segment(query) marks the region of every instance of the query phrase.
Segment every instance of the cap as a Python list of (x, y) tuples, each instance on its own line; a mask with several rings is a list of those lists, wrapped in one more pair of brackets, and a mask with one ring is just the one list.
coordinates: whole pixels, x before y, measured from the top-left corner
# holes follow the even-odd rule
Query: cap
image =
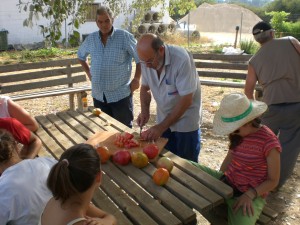
[(267, 23), (263, 21), (259, 22), (253, 27), (252, 32), (253, 35), (256, 35), (265, 31), (272, 29), (271, 25), (270, 25)]

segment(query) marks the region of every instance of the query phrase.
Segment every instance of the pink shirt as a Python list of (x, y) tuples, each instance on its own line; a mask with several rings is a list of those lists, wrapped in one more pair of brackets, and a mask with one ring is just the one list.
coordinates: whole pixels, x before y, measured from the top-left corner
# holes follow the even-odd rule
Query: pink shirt
[(243, 138), (242, 143), (232, 150), (232, 160), (225, 172), (226, 177), (230, 182), (233, 185), (242, 192), (246, 192), (250, 187), (256, 187), (267, 179), (268, 168), (267, 165), (267, 158), (270, 151), (275, 148), (281, 153), (281, 146), (277, 137), (267, 126), (262, 126), (258, 131), (252, 134), (248, 135)]

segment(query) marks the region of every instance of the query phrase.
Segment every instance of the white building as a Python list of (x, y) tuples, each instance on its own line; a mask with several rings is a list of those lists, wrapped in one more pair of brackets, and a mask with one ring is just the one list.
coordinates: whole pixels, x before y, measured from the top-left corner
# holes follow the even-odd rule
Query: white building
[[(27, 27), (23, 26), (23, 22), (28, 16), (28, 12), (20, 11), (17, 5), (19, 2), (19, 0), (1, 0), (0, 17), (0, 30), (7, 30), (8, 32), (7, 37), (8, 43), (13, 45), (18, 44), (31, 44), (37, 42), (41, 42), (45, 39), (41, 33), (39, 27), (39, 25), (48, 23), (47, 20), (41, 17), (38, 21), (33, 21), (34, 24), (32, 28)], [(95, 20), (91, 18), (91, 20), (81, 25), (78, 31), (81, 35), (88, 34), (98, 29), (96, 25)], [(125, 21), (126, 17), (125, 15), (118, 15), (114, 22), (114, 27), (121, 28)], [(64, 25), (68, 24), (68, 20), (66, 23), (62, 24), (62, 39), (68, 37), (70, 33), (72, 33), (69, 27)], [(167, 12), (165, 12), (163, 20), (168, 23), (169, 16)], [(94, 3), (99, 4), (104, 0), (95, 0)], [(127, 18), (132, 21), (133, 15), (131, 15)], [(127, 0), (129, 5), (133, 0)], [(169, 5), (169, 0), (166, 0), (166, 4)], [(157, 8), (152, 10), (158, 10)]]

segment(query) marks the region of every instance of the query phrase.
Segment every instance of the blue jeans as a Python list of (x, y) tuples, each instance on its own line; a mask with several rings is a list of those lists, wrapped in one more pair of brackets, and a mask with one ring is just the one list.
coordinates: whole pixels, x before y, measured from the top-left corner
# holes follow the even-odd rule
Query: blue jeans
[(200, 151), (200, 140), (201, 132), (200, 127), (199, 129), (194, 131), (188, 132), (173, 132), (169, 129), (164, 132), (162, 136), (163, 137), (168, 138), (168, 142), (164, 148), (183, 158), (194, 161), (194, 162), (198, 162), (198, 158)]
[(120, 122), (131, 128), (132, 128), (133, 114), (132, 94), (128, 95), (130, 96), (124, 98), (117, 102), (107, 103), (105, 96), (104, 97), (104, 102), (102, 102), (94, 98), (93, 97), (94, 107), (99, 108), (105, 113), (109, 115)]

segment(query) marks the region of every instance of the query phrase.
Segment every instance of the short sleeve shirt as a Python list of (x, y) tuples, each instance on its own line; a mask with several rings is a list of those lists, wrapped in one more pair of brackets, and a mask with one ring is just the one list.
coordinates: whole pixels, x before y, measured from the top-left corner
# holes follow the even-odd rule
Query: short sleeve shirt
[(0, 129), (4, 129), (11, 133), (15, 139), (15, 140), (24, 145), (28, 145), (30, 143), (31, 131), (28, 129), (21, 123), (16, 119), (14, 118), (0, 118)]
[(53, 158), (43, 157), (39, 157), (34, 159), (26, 159), (10, 167), (3, 172), (0, 178), (0, 224), (29, 225), (38, 224), (40, 216), (46, 204), (52, 196), (51, 191), (47, 188), (46, 181), (52, 167), (57, 161)]
[(116, 102), (130, 95), (130, 80), (132, 68), (132, 59), (134, 58), (135, 62), (139, 64), (139, 59), (137, 54), (136, 47), (137, 42), (133, 35), (124, 30), (113, 28), (113, 32), (108, 38), (106, 45), (103, 45), (99, 31), (90, 34), (85, 40), (79, 48), (77, 54), (79, 59), (85, 61), (89, 54), (91, 59), (90, 66), (92, 89), (92, 97), (103, 102), (103, 96), (104, 94), (108, 103)]
[(178, 121), (170, 127), (171, 131), (186, 132), (194, 131), (199, 129), (201, 118), (201, 96), (200, 83), (192, 55), (182, 48), (175, 46), (165, 45), (165, 63), (159, 79), (156, 70), (149, 68), (142, 64), (142, 85), (149, 87), (154, 98), (157, 104), (157, 122), (159, 123), (164, 120), (167, 115), (172, 111), (179, 100), (181, 96), (193, 93), (193, 100), (192, 104)]
[(0, 118), (2, 118), (11, 117), (8, 111), (8, 100), (11, 98), (8, 96), (2, 96), (1, 94), (0, 99)]
[(238, 189), (242, 192), (246, 192), (251, 187), (255, 188), (255, 187), (263, 182), (267, 179), (268, 166), (267, 165), (267, 158), (270, 152), (274, 148), (280, 152), (281, 152), (281, 146), (277, 137), (267, 126), (262, 126), (258, 131), (252, 134), (245, 136), (240, 144), (236, 148), (232, 150), (232, 159), (230, 164), (225, 172), (226, 176), (230, 182)]

